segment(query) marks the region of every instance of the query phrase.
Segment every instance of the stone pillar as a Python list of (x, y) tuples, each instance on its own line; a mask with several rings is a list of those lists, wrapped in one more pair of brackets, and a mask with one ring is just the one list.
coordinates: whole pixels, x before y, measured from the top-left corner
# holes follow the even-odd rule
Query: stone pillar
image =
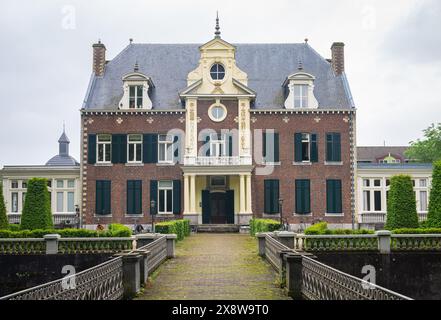
[(302, 300), (302, 291), (301, 293), (302, 287), (302, 260), (303, 258), (301, 254), (295, 253), (289, 253), (284, 255), (284, 260), (286, 264), (286, 289), (289, 296), (296, 300)]
[(166, 234), (167, 244), (167, 258), (174, 258), (175, 256), (175, 244), (177, 237), (177, 235), (173, 234), (168, 234), (167, 236)]
[(142, 250), (135, 250), (134, 253), (136, 253), (140, 255), (141, 256), (140, 263), (140, 285), (144, 287), (147, 282), (148, 278), (148, 260), (150, 255), (150, 251)]
[(247, 204), (246, 212), (248, 213), (252, 213), (252, 198), (251, 181), (251, 174), (247, 174), (249, 175), (246, 175), (246, 184)]
[(58, 254), (58, 240), (62, 237), (58, 234), (48, 234), (43, 236), (46, 243), (46, 254)]
[(295, 233), (291, 232), (284, 231), (282, 232), (274, 232), (274, 234), (282, 244), (286, 246), (291, 249), (294, 249), (294, 247)]
[(140, 267), (141, 255), (137, 253), (129, 253), (125, 254), (122, 254), (123, 262), (123, 280), (124, 292), (123, 299), (132, 299), (140, 290), (141, 276), (140, 271)]
[(240, 192), (239, 196), (240, 200), (240, 206), (239, 213), (245, 213), (246, 194), (245, 191), (245, 177), (242, 173), (240, 176)]
[(190, 212), (192, 213), (196, 213), (196, 190), (195, 175), (192, 175), (188, 178), (190, 178), (190, 196), (189, 194), (190, 200)]
[(391, 250), (391, 232), (389, 231), (384, 230), (382, 231), (377, 231), (376, 234), (378, 238), (378, 248), (380, 252), (380, 254), (390, 254)]
[(189, 177), (188, 175), (184, 175), (184, 214), (188, 214), (190, 209), (190, 203), (189, 192), (190, 194), (189, 187)]
[(263, 233), (258, 233), (257, 232), (256, 237), (258, 240), (258, 242), (259, 256), (264, 257), (265, 255), (265, 238), (267, 236)]

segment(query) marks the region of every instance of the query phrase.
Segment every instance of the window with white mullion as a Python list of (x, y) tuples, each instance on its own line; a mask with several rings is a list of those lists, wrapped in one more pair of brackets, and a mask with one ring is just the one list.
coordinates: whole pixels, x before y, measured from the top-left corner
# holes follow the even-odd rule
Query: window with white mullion
[(142, 135), (136, 134), (132, 134), (134, 135), (128, 135), (128, 154), (127, 158), (129, 163), (141, 163), (142, 161), (142, 139), (143, 139)]
[(161, 214), (172, 214), (173, 212), (173, 182), (171, 181), (159, 181), (158, 184), (158, 213)]
[(307, 133), (302, 133), (302, 161), (305, 162), (310, 162), (311, 160), (311, 135)]
[(226, 136), (223, 134), (217, 135), (219, 134), (213, 134), (211, 135), (210, 144), (210, 155), (213, 157), (219, 157), (226, 156)]
[(308, 106), (308, 85), (304, 84), (295, 84), (294, 87), (294, 107), (297, 108), (307, 108)]
[(384, 178), (376, 178), (372, 179), (363, 179), (362, 182), (363, 212), (384, 212), (384, 208), (386, 208), (385, 201), (384, 202), (385, 197), (384, 190), (383, 186), (384, 186)]
[(110, 163), (111, 161), (111, 135), (97, 135), (97, 162), (100, 163)]
[(158, 162), (161, 163), (172, 163), (173, 161), (173, 137), (172, 135), (160, 134), (158, 140)]
[(143, 100), (143, 86), (141, 85), (131, 85), (133, 86), (129, 86), (129, 108), (133, 109), (136, 108), (142, 108)]

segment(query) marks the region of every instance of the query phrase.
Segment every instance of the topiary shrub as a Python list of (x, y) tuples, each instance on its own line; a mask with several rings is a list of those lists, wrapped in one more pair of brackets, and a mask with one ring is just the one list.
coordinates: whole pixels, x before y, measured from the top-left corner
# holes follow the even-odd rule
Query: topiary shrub
[(426, 227), (435, 228), (441, 228), (441, 161), (437, 161), (439, 162), (434, 163), (434, 166), (432, 178), (432, 185), (430, 195), (429, 206), (428, 219), (425, 225)]
[(176, 220), (158, 223), (155, 226), (155, 230), (157, 233), (166, 234), (176, 234), (177, 236), (177, 240), (179, 241), (184, 239), (185, 237), (190, 235), (190, 220), (186, 219), (182, 220)]
[(9, 224), (8, 219), (6, 213), (6, 209), (4, 201), (3, 190), (2, 184), (0, 184), (0, 229), (7, 229), (9, 228)]
[(21, 219), (21, 229), (25, 230), (44, 229), (51, 229), (53, 225), (49, 193), (47, 189), (47, 180), (42, 178), (33, 178), (28, 181), (28, 185), (26, 197)]
[(387, 218), (385, 227), (387, 230), (391, 230), (405, 228), (419, 228), (419, 221), (416, 208), (416, 202), (411, 177), (407, 175), (398, 175), (391, 178), (391, 182), (387, 206)]

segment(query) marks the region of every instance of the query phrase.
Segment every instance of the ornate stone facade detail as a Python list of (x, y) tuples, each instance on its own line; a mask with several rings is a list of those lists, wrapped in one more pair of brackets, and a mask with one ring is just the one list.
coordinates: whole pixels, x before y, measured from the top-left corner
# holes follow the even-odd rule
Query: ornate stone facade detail
[(343, 118), (343, 121), (346, 123), (348, 123), (350, 119), (347, 115), (346, 117)]
[(252, 117), (251, 120), (252, 123), (256, 123), (257, 122), (257, 118), (256, 117)]
[(318, 123), (321, 121), (321, 118), (317, 116), (317, 117), (314, 118), (314, 120), (317, 124)]
[(151, 117), (147, 118), (146, 121), (150, 124), (152, 124), (154, 121), (155, 120)]
[(282, 119), (283, 121), (283, 122), (287, 123), (291, 120), (286, 116)]
[(118, 124), (119, 126), (123, 121), (123, 119), (119, 117), (116, 119), (116, 121)]
[(184, 123), (185, 122), (185, 118), (183, 117), (181, 117), (177, 120), (181, 123)]

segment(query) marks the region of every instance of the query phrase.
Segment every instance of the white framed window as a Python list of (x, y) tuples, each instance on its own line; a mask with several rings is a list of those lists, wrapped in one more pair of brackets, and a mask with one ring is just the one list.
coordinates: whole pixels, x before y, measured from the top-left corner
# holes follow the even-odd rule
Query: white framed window
[(16, 213), (18, 213), (18, 192), (12, 192), (11, 195), (11, 212)]
[(162, 134), (158, 136), (158, 162), (161, 163), (172, 163), (173, 161), (173, 142), (174, 138), (172, 135)]
[(211, 134), (210, 139), (210, 153), (211, 157), (219, 157), (226, 156), (226, 135), (224, 134)]
[(68, 180), (67, 183), (68, 188), (75, 188), (75, 180), (71, 179), (72, 180)]
[(75, 212), (74, 197), (74, 192), (68, 192), (67, 195), (67, 211), (70, 212)]
[(161, 214), (172, 214), (173, 212), (173, 181), (158, 181), (158, 213)]
[(363, 179), (362, 186), (362, 191), (363, 199), (362, 197), (363, 205), (363, 212), (384, 212), (386, 209), (385, 199), (384, 198), (383, 179), (379, 179)]
[(128, 154), (127, 158), (129, 163), (141, 163), (142, 161), (142, 148), (143, 136), (140, 134), (131, 134), (127, 136), (128, 142)]
[(208, 110), (208, 114), (210, 119), (215, 122), (219, 122), (224, 121), (227, 115), (227, 108), (223, 105), (219, 103), (214, 103), (216, 104), (211, 105)]
[(223, 65), (218, 63), (214, 63), (210, 69), (210, 75), (213, 80), (223, 80), (225, 76), (225, 69)]
[(143, 86), (141, 85), (131, 85), (133, 86), (129, 86), (129, 108), (133, 109), (136, 108), (142, 108), (143, 102)]
[(49, 191), (55, 191), (55, 213), (75, 213), (75, 185), (76, 183), (74, 179), (57, 179), (55, 182), (55, 188)]
[(311, 160), (310, 152), (311, 150), (311, 135), (307, 133), (302, 133), (302, 161), (305, 162), (310, 162)]
[(11, 189), (17, 189), (18, 187), (18, 180), (12, 180), (11, 183)]
[(100, 163), (110, 163), (111, 161), (111, 135), (107, 134), (99, 134), (101, 135), (97, 135), (97, 162)]
[(308, 87), (310, 86), (303, 84), (295, 84), (294, 87), (294, 107), (297, 108), (308, 108)]
[(64, 212), (64, 192), (57, 192), (56, 204), (56, 208), (57, 212)]
[(57, 188), (64, 188), (64, 180), (56, 180), (56, 184)]

